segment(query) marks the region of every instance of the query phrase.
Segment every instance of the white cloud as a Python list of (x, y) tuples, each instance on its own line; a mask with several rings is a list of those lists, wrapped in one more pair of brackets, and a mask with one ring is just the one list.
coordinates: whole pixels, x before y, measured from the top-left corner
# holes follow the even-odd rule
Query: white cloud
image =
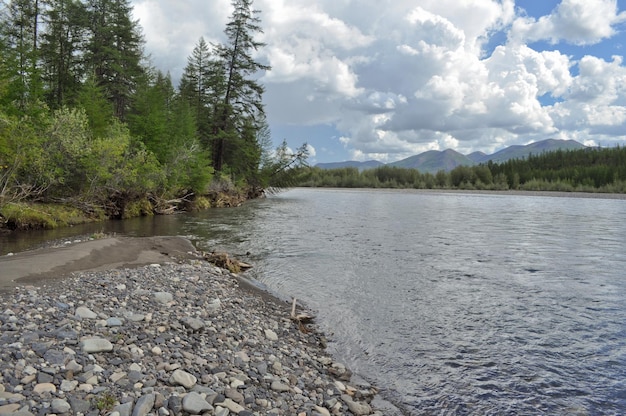
[[(268, 45), (259, 52), (259, 58), (273, 67), (261, 79), (267, 89), (264, 98), (270, 123), (276, 125), (333, 126), (337, 137), (318, 143), (312, 149), (330, 149), (333, 144), (344, 147), (356, 159), (394, 160), (427, 150), (451, 148), (468, 153), (475, 150), (491, 152), (508, 145), (553, 137), (608, 143), (623, 139), (626, 128), (626, 75), (621, 57), (606, 61), (593, 55), (573, 57), (556, 49), (548, 51), (533, 49), (533, 41), (566, 42), (572, 45), (592, 45), (615, 36), (617, 26), (626, 21), (626, 13), (618, 11), (616, 0), (563, 0), (549, 15), (538, 18), (529, 17), (510, 0), (427, 0), (415, 1), (345, 0), (256, 0), (254, 6), (262, 11), (263, 41)], [(215, 41), (223, 38), (223, 29), (230, 13), (230, 0), (176, 2), (163, 0), (135, 0), (135, 13), (141, 20), (148, 43), (147, 49), (161, 65), (170, 64), (165, 69), (175, 70), (173, 63), (181, 70), (199, 36)], [(507, 40), (495, 45), (493, 35)]]
[[(622, 64), (621, 57), (614, 57), (612, 61), (608, 62), (595, 57), (586, 56), (579, 62), (579, 75), (574, 78), (564, 101), (556, 104), (549, 109), (551, 117), (560, 130), (572, 134), (578, 131), (582, 131), (589, 135), (599, 135), (603, 143), (615, 141), (609, 136), (617, 136), (623, 138), (626, 125), (626, 69)], [(591, 139), (583, 137), (582, 141)]]
[(308, 153), (310, 157), (315, 157), (317, 154), (315, 147), (310, 144), (307, 144), (306, 148), (307, 148)]
[(563, 41), (578, 45), (585, 45), (594, 44), (610, 37), (616, 33), (614, 26), (626, 20), (626, 12), (618, 13), (617, 0), (563, 0), (550, 15), (537, 19), (526, 17), (522, 17), (516, 20), (511, 31), (511, 37), (521, 42), (547, 40), (554, 44)]

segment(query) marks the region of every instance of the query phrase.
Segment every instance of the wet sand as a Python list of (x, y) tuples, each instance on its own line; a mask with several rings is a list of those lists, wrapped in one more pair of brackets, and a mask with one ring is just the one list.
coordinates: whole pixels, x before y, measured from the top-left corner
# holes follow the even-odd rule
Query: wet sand
[(112, 237), (83, 242), (57, 248), (44, 248), (0, 257), (0, 289), (7, 289), (20, 284), (41, 282), (56, 278), (62, 278), (76, 272), (87, 271), (99, 271), (122, 268), (135, 267), (149, 264), (170, 262), (190, 258), (197, 258), (194, 247), (189, 240), (181, 237), (150, 237), (140, 238)]

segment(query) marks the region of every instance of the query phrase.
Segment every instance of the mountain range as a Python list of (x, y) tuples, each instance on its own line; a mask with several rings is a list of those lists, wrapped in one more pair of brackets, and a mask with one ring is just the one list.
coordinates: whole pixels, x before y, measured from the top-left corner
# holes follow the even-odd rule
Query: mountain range
[[(488, 162), (501, 163), (511, 159), (518, 159), (525, 158), (532, 154), (539, 154), (559, 150), (575, 150), (588, 147), (578, 142), (573, 140), (548, 139), (525, 145), (513, 145), (489, 155), (482, 152), (475, 152), (465, 155), (451, 149), (441, 151), (431, 150), (394, 162), (385, 165), (416, 169), (423, 173), (435, 173), (440, 170), (449, 171), (460, 165), (470, 166)], [(314, 166), (323, 169), (335, 169), (349, 167), (355, 167), (360, 170), (373, 169), (386, 164), (373, 160), (363, 162), (352, 161), (325, 163), (319, 163)]]

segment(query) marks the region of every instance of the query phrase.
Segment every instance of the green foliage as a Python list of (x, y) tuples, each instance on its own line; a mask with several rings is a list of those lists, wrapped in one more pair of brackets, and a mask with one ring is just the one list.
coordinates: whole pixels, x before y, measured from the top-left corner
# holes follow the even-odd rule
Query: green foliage
[[(216, 171), (221, 171), (225, 163), (231, 166), (242, 165), (241, 172), (249, 171), (252, 165), (257, 170), (261, 152), (255, 135), (249, 129), (258, 130), (264, 120), (264, 110), (261, 97), (264, 91), (263, 86), (256, 81), (256, 76), (260, 71), (269, 70), (269, 66), (260, 63), (254, 59), (253, 54), (265, 44), (254, 39), (254, 35), (262, 32), (258, 15), (259, 11), (252, 9), (252, 0), (233, 0), (232, 5), (234, 10), (225, 30), (227, 41), (224, 45), (217, 45), (215, 53), (219, 58), (220, 65), (214, 67), (217, 72), (213, 78), (223, 80), (223, 88), (220, 92), (220, 104), (214, 108), (215, 130), (212, 149), (213, 165)], [(239, 139), (236, 143), (232, 143), (233, 136)]]
[(85, 5), (79, 0), (47, 0), (43, 12), (44, 19), (47, 23), (43, 29), (40, 44), (41, 65), (46, 101), (51, 108), (55, 109), (72, 104), (75, 100), (80, 88), (80, 83), (85, 74), (82, 58), (84, 54), (76, 52), (84, 50), (89, 20)]
[[(270, 68), (254, 60), (255, 52), (264, 45), (253, 38), (261, 31), (257, 11), (252, 9), (252, 0), (233, 0), (234, 11), (225, 29), (226, 43), (209, 46), (202, 38), (188, 61), (178, 91), (173, 86), (169, 76), (143, 66), (143, 41), (137, 21), (133, 20), (130, 0), (54, 0), (38, 1), (18, 0), (6, 3), (0, 18), (0, 209), (14, 203), (68, 202), (88, 212), (120, 218), (170, 210), (169, 201), (198, 201), (199, 207), (214, 196), (215, 188), (225, 187), (236, 196), (232, 201), (217, 201), (218, 205), (234, 204), (242, 194), (257, 195), (263, 186), (294, 183), (306, 165), (306, 146), (291, 153), (285, 145), (275, 152), (271, 150), (271, 135), (265, 118), (262, 100), (263, 86), (257, 82), (259, 72)], [(36, 211), (12, 208), (7, 208), (22, 226), (29, 222), (48, 227), (65, 221), (43, 223), (53, 216), (45, 214), (39, 219)]]
[(78, 92), (77, 103), (78, 108), (83, 108), (88, 119), (90, 129), (94, 137), (101, 137), (105, 135), (109, 128), (113, 120), (113, 108), (111, 104), (105, 97), (103, 89), (97, 85), (95, 78), (89, 77)]
[[(308, 145), (305, 143), (294, 152), (287, 146), (287, 142), (283, 141), (281, 145), (276, 149), (272, 156), (267, 155), (263, 157), (263, 164), (259, 172), (253, 185), (261, 187), (284, 187), (293, 186), (303, 181), (308, 172), (307, 159), (309, 155)], [(262, 154), (258, 156), (261, 158)]]
[(94, 402), (95, 408), (99, 410), (102, 413), (107, 413), (111, 411), (116, 404), (117, 400), (113, 394), (108, 391), (104, 391), (94, 398)]
[(21, 203), (8, 203), (0, 206), (0, 216), (3, 217), (9, 228), (22, 230), (29, 229), (51, 229), (64, 226), (69, 226), (102, 219), (98, 216), (87, 217), (82, 211), (70, 206), (55, 204), (37, 204), (37, 205)]
[(94, 75), (97, 85), (103, 89), (105, 95), (112, 105), (114, 113), (120, 120), (124, 120), (131, 103), (133, 92), (144, 73), (143, 69), (140, 64), (143, 56), (143, 42), (138, 21), (132, 20), (132, 7), (129, 0), (87, 0), (87, 11), (90, 23), (89, 30), (89, 38), (85, 52), (86, 66), (90, 73)]

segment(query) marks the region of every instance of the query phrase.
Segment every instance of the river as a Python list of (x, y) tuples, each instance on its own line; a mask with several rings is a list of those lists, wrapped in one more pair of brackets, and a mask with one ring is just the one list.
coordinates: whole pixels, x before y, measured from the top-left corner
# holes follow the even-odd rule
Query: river
[(2, 240), (1, 252), (16, 251), (42, 240), (100, 231), (132, 235), (184, 235), (204, 250), (220, 249), (239, 254), (256, 266), (249, 274), (275, 292), (301, 299), (316, 312), (319, 324), (331, 337), (330, 351), (357, 372), (384, 389), (385, 395), (406, 409), (408, 414), (509, 414), (513, 415), (568, 414), (624, 414), (626, 405), (626, 200), (492, 194), (375, 190), (329, 190), (295, 189), (233, 209), (216, 209), (198, 213), (114, 222), (34, 237), (28, 242)]

